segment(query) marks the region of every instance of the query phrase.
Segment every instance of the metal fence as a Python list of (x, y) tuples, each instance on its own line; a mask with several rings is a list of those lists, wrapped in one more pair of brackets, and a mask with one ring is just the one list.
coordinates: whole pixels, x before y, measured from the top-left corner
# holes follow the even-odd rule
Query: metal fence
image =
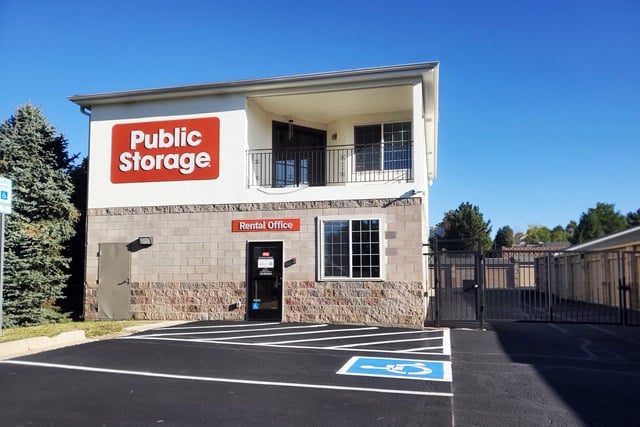
[(554, 252), (513, 250), (487, 253), (453, 251), (432, 253), (427, 256), (432, 286), (427, 318), (427, 323), (466, 322), (477, 322), (482, 326), (484, 321), (496, 320), (601, 323), (640, 325), (640, 252), (607, 251), (603, 252)]
[(267, 149), (247, 150), (247, 166), (248, 170), (247, 187), (261, 186), (266, 187), (283, 187), (305, 185), (324, 185), (360, 182), (391, 182), (395, 181), (406, 182), (413, 180), (412, 152), (414, 147), (411, 141), (401, 142), (305, 148)]

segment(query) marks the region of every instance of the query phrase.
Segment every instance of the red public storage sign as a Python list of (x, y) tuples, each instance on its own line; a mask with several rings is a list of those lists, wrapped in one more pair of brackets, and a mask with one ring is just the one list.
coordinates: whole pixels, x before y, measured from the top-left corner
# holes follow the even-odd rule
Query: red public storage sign
[(236, 220), (232, 220), (232, 232), (258, 232), (281, 231), (300, 231), (300, 218), (287, 218), (285, 219), (258, 219)]
[(111, 183), (125, 183), (216, 179), (219, 175), (219, 167), (220, 123), (217, 117), (191, 119), (132, 123), (114, 125), (112, 131)]

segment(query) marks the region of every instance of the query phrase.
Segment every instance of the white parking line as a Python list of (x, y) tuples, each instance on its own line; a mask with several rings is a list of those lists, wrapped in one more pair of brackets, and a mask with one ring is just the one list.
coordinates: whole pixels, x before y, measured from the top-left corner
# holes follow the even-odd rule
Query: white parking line
[[(156, 333), (126, 336), (118, 339), (145, 340), (154, 340), (201, 343), (272, 347), (298, 349), (329, 350), (343, 350), (356, 349), (362, 352), (391, 353), (405, 353), (431, 355), (451, 355), (451, 345), (449, 329), (400, 331), (363, 334), (354, 334), (295, 339), (279, 341), (265, 341), (265, 339), (282, 336), (327, 334), (357, 331), (377, 331), (380, 327), (333, 328), (326, 324), (283, 326), (287, 324), (271, 323), (231, 325), (215, 325), (204, 327), (193, 327), (200, 329), (206, 328), (206, 331), (190, 332), (189, 331), (164, 333), (165, 329), (161, 329)], [(361, 339), (386, 336), (394, 337), (420, 334), (420, 338), (370, 341), (351, 344), (320, 346), (296, 345), (299, 344), (326, 341)], [(369, 346), (415, 342), (425, 341), (442, 340), (442, 345), (424, 346), (401, 349), (384, 349), (362, 348)], [(286, 330), (296, 329), (307, 329), (299, 332), (280, 332)], [(256, 339), (261, 342), (242, 342), (247, 339)], [(246, 334), (259, 331), (271, 333), (265, 333), (250, 335)], [(229, 328), (235, 326), (247, 329), (218, 329)], [(271, 325), (265, 328), (254, 328), (263, 325)], [(254, 327), (248, 330), (248, 326)], [(175, 330), (181, 330), (178, 326)]]
[(412, 352), (416, 352), (424, 350), (431, 350), (440, 349), (444, 349), (444, 347), (442, 346), (434, 346), (432, 347), (422, 347), (418, 348), (408, 349), (402, 350), (405, 352), (411, 353)]
[(421, 337), (421, 338), (408, 339), (400, 340), (392, 340), (380, 341), (360, 343), (350, 344), (344, 345), (334, 346), (331, 348), (349, 348), (360, 347), (370, 345), (375, 345), (395, 343), (410, 342), (441, 339), (440, 337), (428, 338)]
[(179, 326), (162, 328), (157, 330), (179, 330), (200, 329), (207, 329), (230, 328), (237, 328), (250, 327), (270, 325), (279, 325), (282, 323), (269, 322), (264, 323), (240, 324), (217, 325), (201, 326), (193, 326), (181, 327)]
[(363, 387), (353, 387), (330, 385), (268, 381), (246, 380), (242, 379), (211, 377), (166, 374), (161, 373), (111, 369), (70, 365), (46, 363), (12, 360), (0, 361), (0, 364), (8, 364), (68, 370), (123, 375), (158, 378), (177, 380), (210, 382), (252, 385), (274, 386), (328, 390), (353, 391), (362, 392), (426, 396), (453, 397), (453, 393), (417, 391), (413, 390), (371, 388)]
[[(277, 333), (271, 334), (249, 335), (243, 335), (234, 337), (214, 338), (209, 340), (222, 341), (226, 341), (236, 339), (261, 338), (275, 337), (279, 336), (302, 335), (316, 334), (333, 333), (337, 331), (330, 329), (328, 330), (315, 331), (295, 332)], [(345, 331), (359, 331), (377, 329), (379, 328), (375, 327), (366, 327), (364, 328), (342, 329), (340, 330)], [(262, 343), (268, 345), (271, 343)]]
[(450, 331), (448, 328), (442, 330), (443, 344), (443, 354), (446, 355), (451, 356), (452, 352), (451, 351), (451, 344)]
[[(220, 341), (205, 339), (190, 339), (180, 338), (158, 337), (152, 337), (147, 339), (149, 340), (179, 342), (188, 342), (206, 344), (215, 344), (235, 346), (247, 346), (264, 347), (311, 350), (325, 350), (334, 351), (353, 352), (354, 350), (350, 348), (327, 347), (317, 346), (291, 345), (276, 345), (258, 342), (259, 343), (231, 341)], [(403, 354), (408, 352), (404, 350), (375, 349), (357, 349), (358, 352), (383, 353)], [(447, 355), (444, 351), (442, 352), (411, 352), (411, 354), (436, 355)], [(134, 337), (121, 337), (117, 339), (125, 339), (144, 340), (146, 336)], [(432, 347), (437, 350), (440, 346)]]
[[(179, 333), (175, 332), (167, 333), (161, 333), (142, 335), (148, 337), (178, 336), (185, 335), (207, 335), (218, 334), (241, 333), (247, 332), (268, 331), (278, 330), (299, 329), (318, 328), (328, 326), (325, 324), (319, 324), (317, 325), (293, 326), (273, 328), (263, 328), (239, 330), (208, 331), (200, 332), (189, 332)], [(240, 337), (231, 337), (229, 338), (221, 338), (224, 339), (234, 339)]]
[[(298, 340), (283, 341), (270, 343), (276, 345), (283, 344), (287, 344), (301, 342), (310, 342), (331, 340), (346, 339), (350, 339), (371, 337), (382, 336), (408, 334), (422, 333), (425, 331), (411, 331), (407, 332), (394, 332), (373, 334), (351, 335), (340, 336), (334, 337), (328, 337), (308, 339)], [(431, 339), (438, 339), (436, 338), (428, 338)], [(341, 333), (343, 330), (340, 330)]]

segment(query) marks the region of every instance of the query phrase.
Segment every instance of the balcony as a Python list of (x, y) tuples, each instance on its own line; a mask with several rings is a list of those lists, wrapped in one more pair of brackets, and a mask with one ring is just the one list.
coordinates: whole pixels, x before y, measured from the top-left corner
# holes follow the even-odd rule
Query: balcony
[(305, 148), (267, 149), (247, 150), (248, 174), (247, 187), (272, 187), (277, 188), (303, 186), (322, 186), (355, 183), (386, 182), (413, 182), (413, 140), (398, 142)]

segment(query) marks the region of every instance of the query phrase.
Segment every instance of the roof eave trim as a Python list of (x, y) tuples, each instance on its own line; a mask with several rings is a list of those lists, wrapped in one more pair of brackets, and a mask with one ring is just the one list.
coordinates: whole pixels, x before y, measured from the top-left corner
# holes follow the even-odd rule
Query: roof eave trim
[(295, 76), (244, 80), (220, 83), (180, 86), (161, 88), (86, 95), (74, 95), (67, 98), (73, 102), (84, 107), (131, 102), (171, 99), (188, 96), (189, 97), (238, 93), (243, 91), (247, 93), (268, 90), (303, 88), (314, 88), (353, 83), (371, 82), (397, 79), (416, 78), (426, 71), (437, 68), (438, 62), (421, 63), (332, 72), (299, 75)]
[(633, 227), (613, 234), (596, 239), (576, 245), (566, 249), (568, 251), (575, 251), (583, 249), (583, 248), (606, 242), (613, 239), (623, 236), (627, 234), (635, 232), (640, 231), (640, 226), (636, 227)]

